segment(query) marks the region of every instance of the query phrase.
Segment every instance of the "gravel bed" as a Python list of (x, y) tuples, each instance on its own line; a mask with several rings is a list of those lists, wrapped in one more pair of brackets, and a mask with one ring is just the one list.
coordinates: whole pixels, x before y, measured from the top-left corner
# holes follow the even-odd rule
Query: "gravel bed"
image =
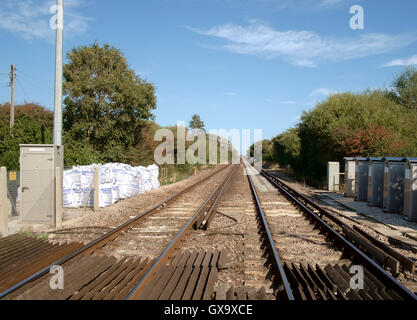
[[(210, 174), (215, 170), (220, 169), (218, 167), (207, 170), (201, 171), (195, 176), (177, 183), (152, 190), (148, 192), (129, 199), (122, 200), (111, 206), (106, 208), (102, 208), (96, 211), (85, 215), (80, 218), (64, 222), (62, 230), (55, 234), (54, 232), (58, 230), (50, 230), (49, 239), (59, 242), (80, 242), (87, 243), (95, 239), (104, 234), (108, 231), (122, 224), (154, 206), (155, 204), (159, 203), (202, 178)], [(67, 234), (65, 231), (69, 229)]]
[[(370, 227), (364, 224), (345, 217), (339, 208), (341, 207), (336, 202), (334, 206), (328, 204), (318, 203), (317, 199), (313, 196), (324, 193), (322, 192), (324, 191), (311, 188), (305, 187), (280, 173), (273, 172), (279, 177), (283, 179), (288, 185), (306, 196), (311, 200), (328, 210), (336, 214), (339, 219), (351, 227), (356, 226), (370, 235), (389, 246), (398, 252), (414, 261), (417, 261), (417, 254), (394, 245), (389, 242), (387, 237), (380, 234)], [(403, 272), (398, 278), (399, 281), (414, 291), (417, 291), (417, 273), (412, 274), (408, 272)], [(384, 213), (387, 222), (394, 219), (391, 214)], [(401, 218), (401, 223), (410, 224)], [(395, 216), (395, 220), (396, 222), (400, 216)]]
[(212, 221), (207, 231), (195, 231), (191, 232), (184, 246), (188, 248), (197, 250), (203, 248), (207, 250), (226, 250), (230, 261), (230, 268), (220, 271), (215, 287), (219, 286), (222, 283), (226, 283), (230, 286), (244, 286), (265, 287), (270, 298), (272, 298), (271, 282), (267, 278), (268, 270), (265, 266), (266, 260), (262, 255), (261, 243), (257, 234), (258, 228), (255, 208), (249, 184), (247, 178), (244, 174), (244, 168), (242, 164), (231, 180), (223, 196), (218, 208), (218, 212)]

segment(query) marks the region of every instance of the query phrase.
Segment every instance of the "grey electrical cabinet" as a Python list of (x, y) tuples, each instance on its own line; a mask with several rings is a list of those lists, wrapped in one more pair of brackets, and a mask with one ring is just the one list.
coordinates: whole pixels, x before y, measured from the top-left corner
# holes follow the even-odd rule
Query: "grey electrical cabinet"
[(355, 171), (356, 163), (355, 158), (351, 157), (346, 157), (344, 158), (345, 162), (345, 197), (349, 197), (353, 198), (356, 196), (355, 187), (355, 179), (356, 179), (355, 175)]
[(404, 203), (404, 188), (405, 166), (404, 158), (386, 157), (384, 159), (385, 163), (384, 172), (384, 181), (383, 208), (385, 212), (394, 213), (400, 213), (403, 211)]
[(405, 158), (405, 167), (404, 190), (404, 213), (409, 221), (417, 221), (417, 158)]
[(382, 158), (369, 158), (368, 181), (368, 205), (376, 207), (383, 207), (383, 200), (384, 178), (384, 162)]
[(339, 184), (340, 166), (339, 162), (328, 162), (327, 176), (328, 178), (328, 191), (331, 192), (338, 192), (339, 190)]
[(368, 169), (369, 165), (368, 158), (358, 157), (354, 159), (356, 163), (355, 170), (355, 187), (356, 195), (355, 200), (358, 201), (367, 201), (368, 187)]
[(54, 224), (55, 220), (55, 204), (56, 198), (55, 189), (55, 181), (57, 178), (62, 179), (62, 174), (61, 177), (56, 177), (56, 167), (60, 167), (62, 173), (63, 165), (63, 147), (54, 145), (20, 145), (20, 191), (21, 201), (20, 212), (21, 220), (25, 222)]

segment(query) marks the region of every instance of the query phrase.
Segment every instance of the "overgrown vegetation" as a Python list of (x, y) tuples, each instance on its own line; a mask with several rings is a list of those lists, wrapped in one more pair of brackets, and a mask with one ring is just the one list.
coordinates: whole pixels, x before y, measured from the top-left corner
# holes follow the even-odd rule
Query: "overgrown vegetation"
[[(344, 93), (331, 95), (327, 100), (318, 104), (312, 111), (304, 112), (298, 125), (277, 136), (270, 141), (263, 141), (264, 160), (278, 162), (281, 167), (291, 167), (299, 180), (303, 180), (312, 185), (320, 187), (324, 186), (327, 166), (327, 161), (338, 161), (343, 163), (343, 157), (350, 156), (378, 157), (385, 156), (406, 156), (413, 157), (417, 156), (417, 133), (415, 126), (417, 119), (417, 70), (413, 68), (407, 68), (403, 73), (395, 77), (392, 88), (388, 90), (368, 90), (360, 94)], [(251, 150), (253, 154), (253, 145)]]
[(19, 144), (48, 144), (52, 143), (53, 113), (47, 110), (35, 103), (25, 103), (27, 104), (15, 106), (15, 123), (12, 131), (10, 132), (9, 120), (10, 114), (10, 105), (6, 104), (0, 105), (0, 166), (4, 166), (11, 170), (15, 170), (19, 168)]

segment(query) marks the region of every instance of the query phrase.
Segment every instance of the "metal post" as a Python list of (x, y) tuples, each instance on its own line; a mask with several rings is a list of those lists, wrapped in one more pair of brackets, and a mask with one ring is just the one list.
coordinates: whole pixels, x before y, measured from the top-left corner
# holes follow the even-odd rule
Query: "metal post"
[(14, 121), (15, 107), (14, 103), (15, 85), (15, 81), (16, 77), (15, 70), (15, 66), (13, 65), (11, 65), (11, 72), (10, 77), (11, 75), (10, 83), (11, 91), (11, 95), (10, 114), (10, 129), (11, 131), (14, 125)]
[(55, 193), (55, 207), (56, 205), (55, 212), (55, 225), (57, 229), (61, 229), (62, 227), (63, 215), (62, 216), (63, 203), (62, 198), (63, 200), (62, 179), (62, 175), (60, 167), (56, 167), (55, 177), (56, 185), (55, 183), (56, 188)]
[(99, 203), (99, 179), (100, 169), (97, 165), (94, 169), (94, 199), (93, 210), (95, 211), (99, 209), (100, 208)]
[(55, 91), (54, 114), (54, 133), (53, 140), (55, 145), (62, 146), (62, 84), (63, 62), (63, 0), (57, 0), (57, 14), (56, 37), (56, 54), (55, 77)]
[(1, 167), (0, 170), (0, 237), (4, 237), (8, 236), (8, 212), (7, 191), (7, 170), (5, 167)]

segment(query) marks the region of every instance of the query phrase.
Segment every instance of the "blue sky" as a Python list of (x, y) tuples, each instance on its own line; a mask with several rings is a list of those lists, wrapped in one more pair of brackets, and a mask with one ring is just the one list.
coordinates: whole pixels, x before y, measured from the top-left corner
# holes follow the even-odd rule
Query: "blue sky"
[[(172, 125), (179, 121), (188, 121), (194, 113), (199, 113), (207, 128), (263, 129), (263, 138), (270, 138), (296, 124), (303, 110), (308, 110), (331, 93), (349, 91), (359, 92), (369, 88), (389, 87), (394, 76), (403, 70), (404, 66), (417, 63), (417, 1), (412, 0), (202, 0), (65, 0), (65, 21), (64, 52), (81, 45), (107, 42), (121, 50), (136, 73), (154, 84), (157, 89), (158, 107), (155, 113), (157, 122), (162, 125)], [(16, 102), (33, 101), (53, 109), (54, 31), (50, 29), (49, 22), (52, 16), (48, 9), (56, 2), (45, 0), (2, 0), (0, 6), (0, 103), (10, 100), (10, 90), (7, 83), (11, 63), (17, 66)], [(361, 30), (351, 30), (349, 23), (351, 16), (349, 10), (352, 5), (360, 5), (364, 8), (365, 28)]]

